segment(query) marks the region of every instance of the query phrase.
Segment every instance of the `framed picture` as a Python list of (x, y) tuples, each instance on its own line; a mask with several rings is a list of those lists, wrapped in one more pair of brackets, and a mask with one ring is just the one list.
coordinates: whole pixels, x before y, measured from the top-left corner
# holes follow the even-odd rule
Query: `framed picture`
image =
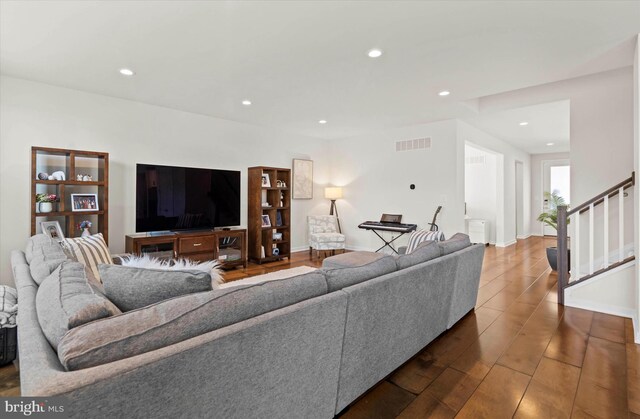
[(62, 242), (65, 238), (60, 225), (58, 221), (42, 221), (41, 224), (41, 229), (42, 233), (48, 235), (52, 239), (58, 242)]
[(268, 215), (262, 215), (262, 227), (271, 227), (271, 224), (270, 219)]
[(313, 160), (293, 159), (293, 182), (292, 199), (313, 199)]
[(72, 211), (75, 212), (98, 211), (99, 209), (97, 194), (71, 194)]
[(263, 173), (262, 176), (262, 187), (271, 187), (271, 184), (269, 175), (265, 173)]

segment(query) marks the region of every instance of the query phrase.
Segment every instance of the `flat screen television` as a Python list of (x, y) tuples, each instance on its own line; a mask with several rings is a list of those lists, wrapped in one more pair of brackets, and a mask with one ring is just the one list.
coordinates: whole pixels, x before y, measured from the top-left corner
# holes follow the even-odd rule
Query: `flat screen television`
[(199, 230), (240, 225), (240, 172), (236, 171), (141, 164), (136, 164), (136, 232)]

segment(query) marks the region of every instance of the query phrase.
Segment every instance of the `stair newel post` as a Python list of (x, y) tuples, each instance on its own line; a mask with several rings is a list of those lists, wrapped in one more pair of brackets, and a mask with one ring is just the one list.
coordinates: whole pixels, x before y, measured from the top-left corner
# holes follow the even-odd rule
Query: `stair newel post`
[(557, 219), (557, 268), (558, 286), (557, 290), (558, 294), (558, 304), (564, 305), (564, 289), (568, 282), (569, 269), (567, 256), (568, 254), (567, 221), (567, 206), (558, 206)]

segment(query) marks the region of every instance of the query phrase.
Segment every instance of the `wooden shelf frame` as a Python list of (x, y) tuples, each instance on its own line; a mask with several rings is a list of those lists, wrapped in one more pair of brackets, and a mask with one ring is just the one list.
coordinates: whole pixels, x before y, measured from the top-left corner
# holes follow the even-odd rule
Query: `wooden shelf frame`
[[(262, 263), (290, 257), (291, 253), (291, 169), (263, 166), (248, 168), (248, 244), (249, 258), (258, 263)], [(262, 187), (262, 174), (268, 174), (271, 185), (276, 185), (278, 180), (285, 182), (286, 187)], [(262, 215), (270, 216), (271, 227), (262, 227)], [(282, 240), (273, 240), (273, 229), (282, 234)], [(276, 226), (277, 212), (280, 212), (283, 225)], [(266, 195), (266, 200), (271, 206), (262, 208), (263, 199)], [(274, 246), (278, 248), (279, 254), (274, 256), (273, 252)], [(261, 254), (264, 246), (264, 258)]]
[[(109, 185), (109, 153), (103, 152), (43, 147), (33, 146), (31, 152), (31, 235), (35, 235), (39, 230), (39, 224), (43, 218), (64, 218), (63, 229), (66, 237), (77, 237), (76, 219), (88, 216), (97, 216), (97, 221), (91, 229), (95, 232), (102, 233), (107, 244), (109, 239), (108, 229)], [(68, 204), (67, 199), (73, 192), (73, 187), (79, 187), (91, 188), (91, 193), (97, 194), (99, 211), (71, 211), (66, 208)], [(39, 164), (39, 159), (50, 157), (57, 158), (64, 158), (64, 165), (59, 164), (57, 168), (65, 173), (66, 180), (42, 180), (37, 178), (38, 173), (44, 165)], [(42, 213), (37, 211), (36, 195), (39, 185), (56, 188), (54, 192), (47, 189), (47, 193), (55, 193), (59, 198), (56, 211)], [(76, 167), (80, 167), (77, 160), (95, 160), (95, 169), (98, 175), (98, 179), (91, 181), (76, 181)]]

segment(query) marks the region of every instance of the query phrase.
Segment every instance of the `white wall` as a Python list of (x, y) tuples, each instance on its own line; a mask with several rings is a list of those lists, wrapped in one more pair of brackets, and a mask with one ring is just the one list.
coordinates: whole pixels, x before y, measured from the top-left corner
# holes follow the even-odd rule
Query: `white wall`
[(470, 219), (482, 219), (487, 220), (489, 231), (489, 241), (492, 245), (496, 243), (497, 190), (497, 175), (498, 171), (497, 162), (497, 156), (493, 153), (480, 149), (469, 144), (465, 144), (465, 198), (467, 217)]
[[(633, 114), (634, 120), (634, 168), (636, 175), (634, 202), (634, 218), (635, 222), (634, 237), (634, 244), (636, 251), (636, 258), (640, 253), (640, 183), (637, 178), (640, 173), (640, 34), (636, 39), (636, 44), (634, 60), (634, 71), (633, 80), (634, 86), (633, 90), (634, 102), (634, 110)], [(635, 279), (636, 313), (634, 320), (635, 342), (640, 344), (640, 263), (636, 261)]]
[[(460, 141), (471, 143), (482, 148), (498, 153), (497, 164), (499, 171), (498, 175), (496, 231), (496, 246), (507, 246), (516, 242), (516, 190), (515, 161), (523, 162), (524, 186), (523, 195), (524, 199), (523, 212), (523, 219), (528, 221), (531, 216), (530, 209), (530, 199), (531, 195), (530, 184), (530, 154), (514, 147), (509, 144), (486, 133), (463, 121), (457, 121), (457, 134)], [(522, 234), (526, 237), (530, 235), (529, 228), (529, 222), (525, 222), (525, 230)], [(500, 167), (504, 168), (500, 174)]]
[(138, 162), (240, 170), (242, 174), (241, 223), (246, 226), (247, 167), (261, 165), (291, 167), (292, 158), (309, 158), (314, 160), (314, 200), (292, 200), (292, 246), (293, 250), (306, 248), (306, 215), (327, 212), (329, 203), (322, 196), (322, 186), (327, 183), (330, 176), (326, 142), (263, 127), (255, 126), (124, 100), (77, 91), (3, 76), (0, 81), (0, 198), (0, 284), (13, 283), (9, 258), (11, 249), (23, 249), (30, 234), (30, 147), (35, 145), (51, 147), (105, 151), (110, 153), (110, 197), (109, 220), (110, 249), (114, 252), (124, 251), (124, 236), (135, 231), (135, 164)]
[(537, 217), (543, 210), (543, 161), (564, 160), (569, 160), (571, 154), (567, 153), (547, 153), (543, 154), (531, 154), (531, 221), (530, 230), (532, 235), (539, 236), (543, 235), (542, 223), (537, 221)]
[[(332, 183), (344, 187), (344, 199), (337, 201), (343, 230), (347, 238), (347, 248), (375, 250), (382, 244), (372, 232), (358, 229), (357, 225), (366, 220), (379, 220), (382, 213), (394, 213), (403, 214), (403, 223), (417, 223), (421, 229), (427, 227), (438, 205), (444, 206), (437, 223), (447, 236), (464, 231), (464, 144), (458, 142), (456, 132), (456, 121), (451, 120), (389, 130), (370, 135), (331, 141), (332, 169)], [(432, 145), (429, 149), (395, 152), (395, 141), (414, 139), (430, 136)], [(415, 184), (415, 190), (410, 189), (410, 184)], [(397, 242), (406, 242), (406, 236)], [(390, 238), (392, 233), (386, 233)]]

